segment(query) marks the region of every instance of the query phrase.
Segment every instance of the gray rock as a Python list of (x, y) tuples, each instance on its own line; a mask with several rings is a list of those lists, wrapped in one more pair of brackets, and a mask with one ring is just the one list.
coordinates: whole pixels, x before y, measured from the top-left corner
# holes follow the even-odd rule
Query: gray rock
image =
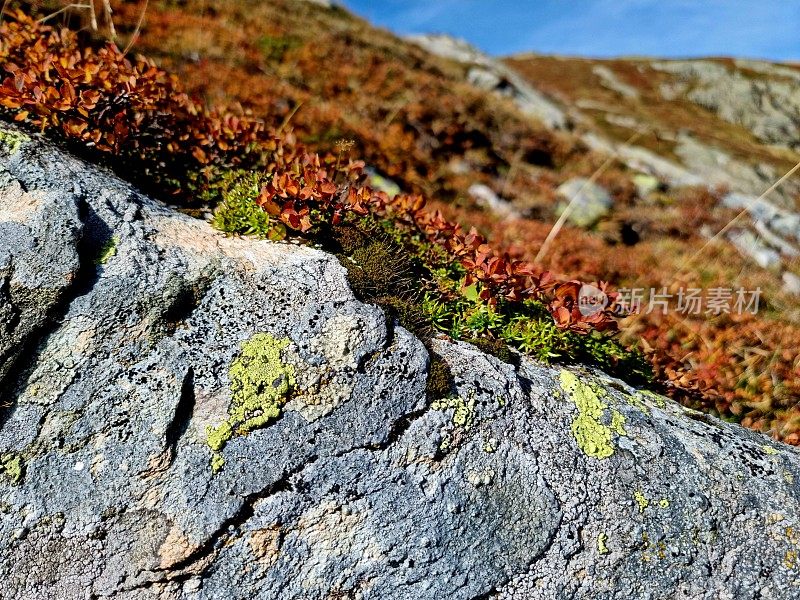
[(579, 227), (591, 227), (610, 212), (613, 202), (607, 191), (601, 186), (584, 178), (573, 178), (560, 185), (556, 190), (557, 194), (565, 200), (559, 207), (560, 213), (569, 210), (567, 221)]
[[(584, 368), (559, 369), (522, 359), (519, 367), (505, 364), (467, 344), (435, 340), (435, 350), (450, 364), (455, 386), (451, 397), (430, 403), (424, 398), (428, 356), (422, 344), (399, 326), (390, 326), (378, 308), (357, 302), (347, 285), (345, 271), (332, 256), (306, 247), (223, 237), (202, 223), (161, 206), (110, 175), (34, 140), (0, 157), (0, 222), (26, 228), (26, 236), (0, 236), (0, 253), (16, 265), (55, 226), (70, 232), (50, 253), (52, 274), (77, 271), (53, 303), (31, 281), (58, 287), (58, 278), (32, 263), (14, 297), (40, 310), (45, 322), (28, 332), (28, 349), (8, 372), (3, 394), (11, 406), (0, 415), (0, 597), (18, 600), (101, 598), (125, 599), (532, 598), (790, 598), (797, 583), (800, 457), (797, 451)], [(257, 424), (236, 418), (236, 407), (247, 404), (275, 417)], [(225, 421), (245, 429), (212, 450)]]
[(706, 182), (699, 176), (686, 168), (667, 159), (661, 157), (641, 146), (618, 144), (588, 131), (580, 137), (592, 149), (605, 154), (615, 154), (627, 165), (632, 169), (649, 174), (677, 187), (682, 186), (704, 185)]
[[(693, 61), (674, 61), (653, 63), (654, 68), (674, 74), (679, 80), (689, 85), (688, 99), (712, 111), (726, 121), (744, 126), (764, 142), (798, 150), (800, 136), (800, 123), (797, 116), (800, 111), (800, 93), (797, 84), (800, 79), (800, 72), (784, 66), (758, 61), (736, 61), (732, 69), (715, 62), (697, 60)], [(753, 77), (752, 70), (762, 75)]]
[(721, 199), (724, 206), (735, 209), (746, 209), (753, 219), (764, 223), (778, 235), (800, 241), (800, 214), (777, 206), (765, 198), (739, 193), (728, 193)]
[(592, 72), (599, 77), (602, 85), (626, 98), (634, 99), (638, 99), (639, 93), (637, 89), (621, 81), (616, 74), (608, 66), (600, 64), (593, 67)]
[(764, 241), (758, 234), (746, 229), (737, 229), (728, 233), (727, 237), (740, 252), (744, 256), (750, 259), (763, 268), (774, 269), (779, 267), (782, 263), (780, 253), (768, 245)]
[(723, 206), (738, 210), (747, 211), (752, 220), (753, 231), (743, 231), (733, 232), (730, 237), (739, 250), (763, 267), (773, 268), (781, 263), (781, 256), (791, 260), (800, 254), (797, 243), (800, 239), (800, 215), (777, 206), (764, 198), (737, 193), (728, 193), (722, 199)]
[[(19, 182), (0, 172), (0, 181), (9, 200), (0, 205), (0, 237), (3, 241), (0, 251), (0, 385), (4, 381), (9, 371), (32, 337), (39, 332), (62, 300), (68, 288), (80, 285), (79, 276), (78, 243), (84, 227), (78, 213), (86, 210), (86, 206), (76, 203), (56, 207), (55, 198), (47, 193), (33, 196)], [(6, 130), (0, 130), (0, 136), (7, 135)]]
[(783, 284), (783, 291), (788, 294), (796, 296), (800, 296), (800, 276), (788, 271), (783, 273), (782, 278)]
[(467, 193), (481, 206), (487, 209), (499, 217), (508, 219), (520, 217), (520, 213), (509, 201), (502, 198), (489, 187), (483, 184), (475, 184), (470, 186)]
[[(683, 163), (709, 187), (726, 187), (741, 193), (759, 195), (771, 186), (779, 177), (773, 167), (764, 164), (754, 165), (734, 158), (720, 149), (703, 143), (690, 135), (680, 134), (678, 138), (678, 144), (675, 149), (676, 154), (680, 157)], [(775, 197), (781, 195), (788, 198), (791, 194), (791, 186), (785, 186), (774, 193)]]
[(479, 88), (512, 98), (523, 112), (535, 117), (551, 128), (565, 128), (568, 124), (568, 120), (564, 112), (557, 104), (527, 82), (514, 71), (499, 61), (487, 55), (465, 41), (446, 35), (413, 35), (406, 38), (411, 42), (438, 56), (459, 62), (469, 67), (467, 74), (468, 81)]

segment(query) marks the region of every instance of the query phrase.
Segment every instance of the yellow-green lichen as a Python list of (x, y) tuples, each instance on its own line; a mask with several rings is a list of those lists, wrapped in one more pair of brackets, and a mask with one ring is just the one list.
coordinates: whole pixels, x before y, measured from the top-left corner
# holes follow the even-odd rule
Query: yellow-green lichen
[(659, 507), (663, 509), (667, 509), (670, 505), (669, 500), (666, 498), (662, 498), (659, 502)]
[(641, 558), (643, 562), (649, 562), (654, 558), (665, 559), (667, 554), (667, 549), (666, 542), (662, 540), (652, 544), (647, 532), (642, 532), (642, 539), (641, 548), (643, 553)]
[(772, 447), (768, 445), (764, 445), (763, 444), (762, 449), (765, 454), (772, 455), (778, 455), (779, 451)]
[(627, 435), (624, 427), (625, 417), (615, 409), (610, 409), (610, 425), (604, 424), (608, 419), (605, 415), (608, 406), (599, 398), (603, 390), (595, 389), (579, 381), (575, 375), (565, 370), (560, 373), (560, 380), (562, 387), (569, 397), (575, 404), (578, 410), (578, 415), (571, 424), (571, 431), (579, 446), (586, 455), (599, 459), (607, 458), (614, 454), (615, 448), (613, 442), (614, 432), (618, 435)]
[(798, 547), (800, 547), (800, 534), (791, 526), (787, 526), (784, 531), (786, 539), (791, 546), (785, 552), (783, 564), (788, 569), (796, 569), (798, 566), (798, 558), (800, 558), (800, 554), (798, 554)]
[(219, 472), (224, 466), (225, 460), (221, 453), (218, 452), (214, 452), (211, 459), (211, 468), (213, 473)]
[(644, 513), (644, 510), (649, 507), (650, 503), (649, 499), (639, 490), (636, 490), (633, 495), (633, 497), (639, 507), (640, 513)]
[(21, 457), (15, 453), (7, 453), (0, 456), (0, 473), (6, 477), (13, 485), (17, 484), (21, 482), (23, 475), (23, 463)]
[(230, 386), (232, 397), (228, 412), (228, 419), (217, 426), (207, 428), (207, 443), (214, 452), (211, 462), (212, 470), (216, 472), (222, 468), (224, 461), (220, 453), (230, 439), (235, 435), (245, 435), (266, 425), (280, 415), (282, 407), (295, 385), (295, 370), (293, 366), (282, 362), (281, 353), (291, 342), (287, 339), (279, 340), (269, 334), (261, 333), (254, 336), (243, 344), (241, 354), (232, 364), (229, 370)]
[(462, 398), (458, 397), (452, 397), (435, 401), (431, 404), (431, 408), (435, 410), (440, 410), (453, 409), (453, 423), (458, 427), (469, 430), (474, 420), (475, 399), (473, 397), (466, 401)]
[(625, 399), (629, 405), (637, 409), (643, 413), (647, 414), (650, 410), (650, 406), (645, 401), (645, 396), (639, 392), (634, 393), (636, 394), (626, 394)]
[(105, 265), (117, 252), (117, 245), (120, 239), (116, 236), (113, 236), (107, 240), (100, 250), (96, 259), (95, 260), (95, 265)]
[(666, 546), (666, 542), (660, 540), (657, 544), (657, 552), (658, 558), (662, 560), (666, 558), (666, 552), (667, 548)]
[(624, 415), (615, 410), (612, 411), (611, 429), (615, 431), (618, 435), (623, 436), (627, 435), (625, 428), (624, 430), (625, 419)]
[(17, 153), (23, 143), (30, 141), (30, 137), (23, 133), (6, 129), (0, 128), (0, 145), (8, 150), (9, 154), (13, 155)]
[(607, 543), (608, 537), (606, 533), (601, 533), (598, 535), (597, 542), (598, 550), (599, 554), (604, 555), (610, 553), (606, 543)]

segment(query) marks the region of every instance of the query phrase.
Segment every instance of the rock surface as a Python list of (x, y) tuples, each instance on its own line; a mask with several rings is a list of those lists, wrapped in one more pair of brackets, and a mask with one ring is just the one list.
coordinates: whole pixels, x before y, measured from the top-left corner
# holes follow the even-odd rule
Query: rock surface
[(549, 127), (558, 128), (565, 128), (569, 121), (563, 110), (541, 92), (530, 85), (514, 71), (498, 60), (493, 59), (465, 41), (446, 35), (413, 35), (406, 38), (434, 55), (457, 61), (470, 67), (466, 78), (476, 87), (512, 98), (523, 112), (536, 117)]
[(455, 375), (452, 397), (426, 401), (427, 351), (417, 339), (351, 294), (343, 267), (331, 256), (307, 247), (225, 238), (205, 225), (148, 200), (117, 178), (30, 139), (0, 157), (0, 259), (2, 267), (2, 400), (8, 405), (0, 414), (0, 597), (18, 600), (105, 598), (123, 599), (544, 598), (796, 598), (800, 581), (800, 456), (797, 451), (584, 368), (552, 368), (524, 359), (512, 367), (469, 346), (437, 339), (435, 346)]
[(578, 227), (591, 227), (610, 212), (613, 202), (608, 192), (601, 186), (584, 178), (573, 178), (560, 185), (555, 192), (564, 200), (559, 207), (559, 211), (563, 213), (569, 207), (569, 212), (567, 216), (568, 221)]
[(764, 142), (798, 150), (800, 136), (800, 122), (797, 115), (800, 110), (800, 71), (785, 66), (754, 60), (737, 60), (732, 67), (708, 60), (680, 61), (660, 61), (653, 64), (655, 68), (676, 75), (689, 91), (688, 99), (714, 112), (726, 121), (744, 126)]

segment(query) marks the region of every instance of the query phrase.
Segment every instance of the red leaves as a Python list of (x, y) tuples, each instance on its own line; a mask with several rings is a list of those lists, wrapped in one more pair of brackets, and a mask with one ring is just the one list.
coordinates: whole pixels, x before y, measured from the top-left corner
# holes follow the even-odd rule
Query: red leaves
[(607, 292), (605, 282), (597, 286), (607, 296), (609, 306), (592, 314), (582, 314), (577, 301), (582, 284), (576, 281), (563, 283), (554, 281), (551, 273), (538, 270), (533, 264), (511, 258), (506, 254), (498, 254), (474, 228), (465, 235), (457, 224), (449, 223), (439, 211), (429, 212), (424, 209), (425, 201), (421, 196), (399, 195), (390, 200), (385, 193), (371, 193), (366, 187), (358, 192), (351, 189), (349, 196), (370, 197), (372, 213), (380, 217), (388, 217), (399, 223), (407, 223), (419, 230), (432, 242), (439, 245), (456, 261), (460, 262), (467, 272), (463, 286), (468, 287), (478, 284), (481, 299), (494, 306), (501, 299), (513, 303), (520, 303), (526, 300), (541, 300), (546, 302), (552, 315), (558, 326), (579, 333), (587, 333), (592, 330), (616, 330), (617, 322), (611, 309), (617, 294)]
[(181, 91), (176, 79), (141, 57), (131, 62), (113, 43), (97, 50), (79, 46), (77, 34), (65, 29), (56, 29), (34, 21), (18, 10), (0, 24), (0, 46), (4, 49), (0, 68), (0, 106), (13, 111), (15, 120), (26, 121), (42, 130), (57, 129), (69, 139), (88, 144), (101, 151), (144, 159), (154, 165), (163, 164), (163, 147), (173, 156), (173, 161), (193, 162), (198, 166), (215, 165), (227, 167), (239, 165), (250, 148), (263, 142), (270, 143), (271, 138), (260, 123), (207, 111)]

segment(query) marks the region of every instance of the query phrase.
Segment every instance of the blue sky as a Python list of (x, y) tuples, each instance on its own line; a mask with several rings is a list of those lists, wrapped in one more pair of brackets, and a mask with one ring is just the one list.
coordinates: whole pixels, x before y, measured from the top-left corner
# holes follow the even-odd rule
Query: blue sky
[(401, 34), (440, 32), (462, 37), (491, 54), (502, 55), (526, 51), (591, 56), (645, 55), (671, 57), (719, 55), (786, 60), (800, 60), (800, 0), (377, 0), (339, 0), (342, 4), (373, 22)]

